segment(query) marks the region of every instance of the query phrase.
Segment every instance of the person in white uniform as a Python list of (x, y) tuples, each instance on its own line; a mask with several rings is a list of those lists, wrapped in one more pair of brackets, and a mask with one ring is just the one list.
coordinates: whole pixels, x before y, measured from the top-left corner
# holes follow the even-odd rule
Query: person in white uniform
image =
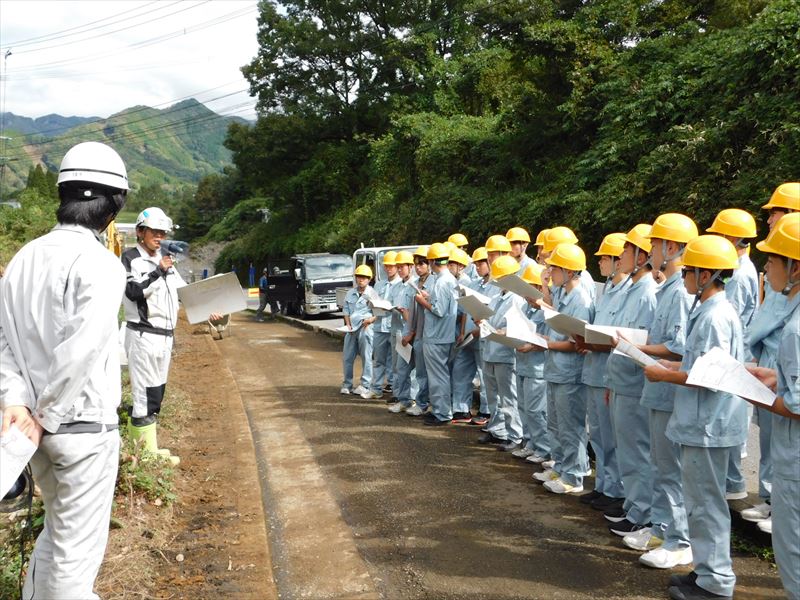
[(119, 155), (107, 145), (86, 141), (71, 148), (62, 161), (57, 182), (60, 201), (56, 225), (51, 232), (26, 244), (13, 258), (0, 282), (0, 407), (3, 413), (2, 434), (13, 424), (39, 446), (30, 463), (45, 509), (44, 525), (31, 557), (22, 595), (23, 599), (97, 599), (93, 586), (105, 552), (118, 463), (119, 443), (117, 410), (121, 397), (117, 315), (125, 286), (125, 272), (116, 256), (104, 247), (99, 236), (124, 206), (128, 184), (126, 169)]

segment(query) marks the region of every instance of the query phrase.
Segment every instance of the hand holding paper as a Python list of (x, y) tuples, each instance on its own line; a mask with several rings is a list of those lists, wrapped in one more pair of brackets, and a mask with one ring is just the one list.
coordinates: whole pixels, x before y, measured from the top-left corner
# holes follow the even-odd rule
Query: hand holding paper
[(0, 438), (0, 498), (4, 497), (11, 488), (37, 449), (36, 445), (13, 424)]
[(776, 394), (750, 373), (745, 366), (719, 347), (715, 347), (696, 360), (688, 375), (687, 384), (704, 387), (709, 389), (727, 392), (757, 403), (772, 406), (776, 398)]

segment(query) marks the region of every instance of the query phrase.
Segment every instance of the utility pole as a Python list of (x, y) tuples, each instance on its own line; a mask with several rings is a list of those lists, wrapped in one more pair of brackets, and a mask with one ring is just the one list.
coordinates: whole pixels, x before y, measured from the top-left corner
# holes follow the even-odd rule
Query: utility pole
[(12, 55), (11, 49), (7, 49), (4, 55), (4, 66), (2, 76), (2, 98), (0, 102), (0, 143), (2, 143), (2, 152), (0, 155), (0, 203), (2, 203), (5, 184), (5, 175), (6, 165), (8, 161), (7, 150), (7, 143), (10, 138), (5, 135), (6, 100), (7, 66), (8, 57)]

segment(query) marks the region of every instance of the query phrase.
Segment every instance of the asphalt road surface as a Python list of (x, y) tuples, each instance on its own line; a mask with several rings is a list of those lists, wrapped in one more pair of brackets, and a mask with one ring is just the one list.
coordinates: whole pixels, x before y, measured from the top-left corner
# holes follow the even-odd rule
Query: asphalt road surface
[[(578, 503), (577, 498), (551, 495), (530, 477), (536, 468), (490, 447), (475, 444), (480, 431), (470, 426), (425, 427), (419, 419), (389, 413), (383, 401), (365, 401), (355, 396), (341, 396), (341, 341), (277, 321), (254, 323), (251, 315), (240, 313), (220, 348), (241, 393), (255, 443), (273, 561), (273, 570), (282, 598), (453, 598), (498, 600), (516, 598), (665, 598), (669, 572), (648, 569), (637, 564), (638, 553), (624, 548), (619, 537), (609, 534), (601, 514)], [(778, 575), (768, 563), (749, 556), (736, 556), (737, 598), (782, 598)]]

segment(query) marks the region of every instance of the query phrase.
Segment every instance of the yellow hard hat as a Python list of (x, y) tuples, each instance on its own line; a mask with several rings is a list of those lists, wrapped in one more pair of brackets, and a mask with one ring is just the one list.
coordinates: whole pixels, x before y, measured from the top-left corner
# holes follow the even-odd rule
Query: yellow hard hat
[(526, 268), (521, 277), (525, 281), (528, 283), (538, 285), (542, 285), (541, 275), (544, 270), (544, 266), (537, 263), (530, 263)]
[(652, 227), (648, 224), (642, 224), (640, 223), (633, 227), (625, 236), (625, 242), (630, 243), (650, 254), (652, 248), (652, 244), (649, 237)]
[(665, 213), (657, 217), (653, 224), (650, 233), (645, 237), (671, 241), (684, 244), (695, 238), (699, 235), (697, 226), (692, 219), (685, 215), (678, 213)]
[(768, 203), (761, 208), (768, 210), (775, 208), (781, 208), (794, 211), (800, 211), (800, 182), (787, 182), (778, 186), (773, 193)]
[(427, 259), (432, 260), (436, 260), (445, 259), (449, 258), (450, 253), (450, 249), (443, 243), (437, 243), (439, 242), (433, 244), (429, 247), (427, 255)]
[(519, 270), (519, 263), (511, 255), (506, 255), (500, 257), (491, 264), (491, 277), (496, 280), (507, 275), (517, 273)]
[(450, 253), (449, 258), (449, 262), (454, 262), (466, 266), (469, 264), (469, 255), (463, 250), (459, 248), (454, 248)]
[(446, 241), (442, 243), (448, 248), (448, 251), (451, 251), (457, 247), (454, 243), (449, 241)]
[(427, 260), (427, 256), (429, 248), (429, 246), (427, 245), (421, 245), (414, 251), (413, 255), (416, 256), (424, 258)]
[(682, 260), (684, 266), (713, 270), (721, 270), (734, 269), (738, 267), (738, 252), (731, 242), (727, 239), (718, 235), (701, 235), (686, 244)]
[(488, 252), (511, 252), (511, 247), (510, 243), (506, 237), (501, 235), (494, 235), (489, 237), (486, 243), (485, 247)]
[(765, 240), (758, 243), (756, 247), (763, 252), (783, 256), (795, 260), (800, 260), (800, 212), (783, 215), (777, 222)]
[(384, 254), (382, 261), (383, 265), (388, 266), (392, 266), (396, 264), (396, 259), (397, 251), (389, 251)]
[(623, 251), (625, 240), (625, 234), (621, 233), (612, 233), (605, 236), (598, 250), (595, 254), (595, 256), (607, 256), (620, 257)]
[(373, 272), (371, 268), (367, 264), (363, 264), (358, 266), (355, 270), (355, 276), (362, 276), (367, 277), (371, 279), (373, 276)]
[(543, 250), (546, 252), (553, 252), (557, 245), (564, 243), (573, 244), (577, 244), (578, 240), (575, 234), (570, 228), (563, 226), (559, 226), (546, 230), (543, 241)]
[(468, 245), (468, 241), (465, 235), (461, 233), (455, 233), (449, 236), (448, 241), (452, 243), (458, 247), (463, 247)]
[(511, 242), (521, 242), (530, 243), (530, 237), (528, 232), (524, 228), (520, 227), (513, 227), (508, 230), (505, 237)]
[(564, 243), (557, 245), (549, 257), (545, 261), (548, 265), (559, 267), (573, 271), (582, 271), (586, 269), (586, 261), (585, 254), (581, 248), (575, 244)]
[(395, 265), (408, 264), (414, 264), (414, 259), (412, 253), (407, 250), (402, 250), (397, 252), (395, 259)]
[(542, 229), (537, 235), (536, 239), (534, 243), (535, 246), (542, 246), (544, 245), (544, 241), (546, 234), (549, 230), (550, 229)]
[(475, 249), (472, 254), (472, 261), (488, 260), (488, 253), (485, 247), (482, 246)]
[(707, 230), (707, 232), (739, 238), (753, 238), (757, 236), (757, 229), (754, 217), (747, 212), (743, 210), (735, 208), (721, 210), (716, 217), (712, 225)]

